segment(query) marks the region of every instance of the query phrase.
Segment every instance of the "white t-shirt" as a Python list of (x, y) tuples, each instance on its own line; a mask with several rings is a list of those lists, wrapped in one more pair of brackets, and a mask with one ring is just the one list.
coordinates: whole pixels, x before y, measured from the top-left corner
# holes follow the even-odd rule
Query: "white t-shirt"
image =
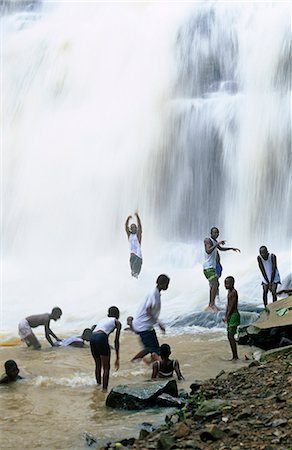
[[(204, 269), (212, 268), (216, 269), (217, 252), (218, 252), (217, 248), (214, 248), (212, 252), (209, 255), (206, 251), (205, 249), (204, 254), (203, 270)], [(212, 244), (213, 245), (214, 245), (218, 242), (210, 237), (209, 239), (211, 240)]]
[[(159, 316), (161, 308), (161, 295), (158, 289), (156, 287), (153, 292), (147, 296), (144, 302), (140, 307), (133, 321), (133, 328), (135, 332), (140, 332), (150, 330), (157, 323)], [(150, 317), (146, 309), (150, 307), (152, 308), (152, 313), (153, 317)]]
[(106, 334), (108, 335), (115, 329), (116, 325), (116, 319), (113, 317), (108, 317), (104, 319), (103, 319), (99, 322), (98, 322), (93, 331), (93, 333), (97, 332), (98, 331), (102, 331)]
[[(272, 254), (269, 254), (267, 260), (266, 260), (260, 255), (259, 255), (266, 273), (267, 277), (270, 283), (272, 276)], [(281, 283), (280, 278), (279, 272), (277, 268), (276, 268), (275, 272), (274, 283)], [(267, 282), (263, 276), (262, 279), (262, 283), (266, 284)]]
[(135, 234), (131, 233), (129, 237), (130, 253), (132, 253), (142, 259), (141, 247), (138, 239), (137, 234)]

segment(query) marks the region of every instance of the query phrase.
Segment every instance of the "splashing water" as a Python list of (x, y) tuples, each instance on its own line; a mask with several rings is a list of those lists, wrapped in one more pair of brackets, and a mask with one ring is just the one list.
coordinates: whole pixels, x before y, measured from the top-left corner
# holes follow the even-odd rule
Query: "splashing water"
[[(162, 315), (170, 320), (180, 314), (200, 309), (208, 302), (208, 286), (202, 274), (202, 246), (211, 226), (217, 225), (228, 245), (241, 247), (241, 255), (223, 255), (224, 275), (234, 274), (242, 301), (260, 301), (261, 291), (256, 258), (259, 245), (266, 244), (271, 252), (276, 253), (282, 278), (291, 273), (291, 172), (291, 15), (289, 3), (245, 4), (202, 3), (172, 4), (62, 3), (58, 5), (44, 2), (43, 10), (37, 14), (12, 14), (2, 17), (2, 99), (3, 123), (2, 154), (3, 180), (2, 187), (3, 217), (2, 232), (2, 329), (16, 329), (17, 321), (29, 314), (43, 312), (58, 304), (64, 311), (60, 327), (80, 329), (95, 322), (112, 303), (119, 306), (123, 315), (134, 314), (139, 303), (154, 285), (157, 274), (165, 272), (171, 276), (171, 288), (164, 294)], [(139, 280), (130, 279), (127, 241), (123, 223), (138, 207), (143, 225), (143, 269)]]

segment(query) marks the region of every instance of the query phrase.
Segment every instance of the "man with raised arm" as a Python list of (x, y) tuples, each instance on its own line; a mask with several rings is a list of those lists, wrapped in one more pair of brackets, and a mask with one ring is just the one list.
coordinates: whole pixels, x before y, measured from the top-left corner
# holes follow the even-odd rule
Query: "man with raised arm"
[(141, 241), (142, 239), (142, 227), (140, 218), (138, 212), (134, 212), (137, 220), (137, 225), (133, 222), (129, 227), (129, 223), (132, 217), (133, 216), (128, 216), (125, 223), (125, 227), (126, 233), (128, 237), (130, 248), (130, 259), (131, 275), (137, 279), (141, 271), (142, 263)]
[(236, 252), (240, 252), (239, 248), (227, 247), (223, 247), (225, 244), (225, 240), (217, 241), (219, 234), (219, 228), (213, 227), (210, 232), (210, 237), (204, 238), (204, 256), (203, 271), (205, 276), (209, 282), (210, 289), (209, 300), (209, 304), (207, 309), (217, 312), (218, 310), (215, 304), (215, 300), (219, 285), (218, 279), (218, 275), (216, 271), (216, 264), (218, 261), (218, 251), (227, 251), (231, 250)]

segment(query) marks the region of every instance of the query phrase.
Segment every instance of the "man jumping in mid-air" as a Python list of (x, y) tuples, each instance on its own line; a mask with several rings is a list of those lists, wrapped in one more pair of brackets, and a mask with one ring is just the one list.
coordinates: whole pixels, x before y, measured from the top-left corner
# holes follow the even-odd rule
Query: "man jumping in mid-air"
[(137, 211), (135, 215), (137, 219), (137, 225), (133, 223), (129, 226), (129, 222), (132, 216), (130, 216), (126, 219), (125, 228), (128, 238), (130, 246), (130, 259), (131, 275), (137, 279), (139, 275), (141, 270), (142, 264), (141, 242), (142, 236), (142, 227), (140, 218)]

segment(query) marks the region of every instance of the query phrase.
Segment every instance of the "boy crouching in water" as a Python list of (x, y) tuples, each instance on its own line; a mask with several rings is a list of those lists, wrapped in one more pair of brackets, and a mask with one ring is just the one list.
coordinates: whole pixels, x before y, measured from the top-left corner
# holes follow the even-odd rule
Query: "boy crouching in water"
[(234, 284), (235, 280), (232, 276), (228, 276), (224, 281), (225, 287), (228, 291), (227, 300), (227, 306), (225, 316), (223, 320), (227, 323), (227, 335), (230, 345), (232, 352), (232, 361), (238, 360), (237, 345), (234, 337), (236, 333), (238, 327), (240, 323), (240, 316), (238, 310), (238, 294), (235, 288), (234, 289)]
[(184, 379), (181, 373), (179, 363), (177, 360), (170, 360), (169, 357), (171, 353), (171, 349), (168, 344), (164, 344), (160, 346), (160, 353), (161, 361), (154, 361), (152, 368), (152, 380), (159, 378), (165, 378), (172, 377), (174, 370), (176, 374), (179, 381)]

